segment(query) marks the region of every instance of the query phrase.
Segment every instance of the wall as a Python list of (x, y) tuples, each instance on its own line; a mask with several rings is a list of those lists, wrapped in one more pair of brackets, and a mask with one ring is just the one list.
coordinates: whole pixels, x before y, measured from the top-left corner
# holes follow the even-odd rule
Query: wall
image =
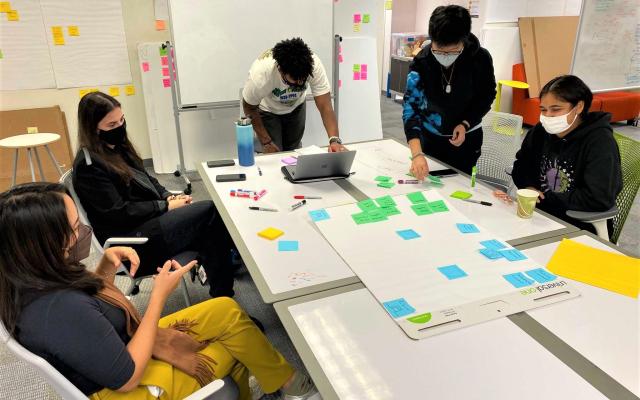
[[(136, 88), (136, 95), (126, 97), (122, 86), (118, 99), (121, 103), (126, 116), (128, 130), (130, 138), (143, 158), (150, 158), (151, 154), (145, 110), (139, 68), (138, 69), (137, 43), (149, 41), (165, 41), (169, 39), (169, 31), (155, 31), (155, 22), (153, 0), (122, 0), (124, 24), (133, 82)], [(79, 100), (78, 88), (72, 89), (55, 89), (6, 91), (0, 92), (0, 110), (7, 110), (44, 107), (59, 105), (66, 115), (72, 147), (75, 152), (77, 140), (77, 107)], [(107, 92), (108, 87), (97, 87), (101, 90)]]
[[(428, 32), (428, 25), (429, 19), (435, 8), (439, 6), (443, 6), (452, 4), (457, 5), (464, 7), (468, 7), (468, 1), (457, 0), (417, 0), (416, 6), (415, 25), (415, 31), (420, 32)], [(475, 18), (473, 22), (471, 23), (475, 22)]]
[(392, 33), (411, 32), (415, 32), (415, 20), (417, 0), (395, 0), (393, 3), (392, 16), (391, 31)]

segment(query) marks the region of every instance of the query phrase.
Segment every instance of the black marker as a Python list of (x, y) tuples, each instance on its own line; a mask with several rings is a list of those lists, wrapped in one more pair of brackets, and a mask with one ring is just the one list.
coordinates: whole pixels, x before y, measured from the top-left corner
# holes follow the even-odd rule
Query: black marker
[(303, 200), (297, 203), (292, 205), (291, 207), (291, 211), (293, 211), (302, 206), (305, 204), (306, 204), (306, 200)]

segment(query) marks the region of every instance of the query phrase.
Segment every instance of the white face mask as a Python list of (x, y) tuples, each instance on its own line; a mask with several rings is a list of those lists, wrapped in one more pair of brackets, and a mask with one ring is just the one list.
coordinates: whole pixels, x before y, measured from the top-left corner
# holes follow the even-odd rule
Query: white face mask
[(541, 114), (540, 117), (540, 121), (544, 129), (550, 134), (556, 135), (561, 133), (569, 129), (577, 119), (577, 113), (574, 117), (573, 121), (570, 123), (568, 123), (567, 118), (573, 109), (571, 109), (568, 113), (563, 115), (550, 117), (545, 116)]
[(449, 54), (445, 55), (441, 54), (436, 54), (432, 52), (432, 53), (436, 59), (443, 67), (447, 68), (453, 64), (459, 56), (461, 54)]

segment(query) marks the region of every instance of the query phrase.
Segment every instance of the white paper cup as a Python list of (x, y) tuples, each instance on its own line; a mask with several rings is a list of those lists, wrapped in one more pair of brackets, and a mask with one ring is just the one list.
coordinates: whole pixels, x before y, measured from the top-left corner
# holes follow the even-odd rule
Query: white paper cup
[(521, 218), (527, 219), (532, 217), (539, 195), (537, 191), (529, 189), (518, 189), (517, 192), (517, 215)]

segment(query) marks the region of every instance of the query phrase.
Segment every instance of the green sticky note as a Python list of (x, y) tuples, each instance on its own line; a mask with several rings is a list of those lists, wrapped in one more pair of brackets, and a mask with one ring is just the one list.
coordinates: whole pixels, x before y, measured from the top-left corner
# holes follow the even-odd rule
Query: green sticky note
[(456, 191), (450, 195), (450, 197), (458, 199), (467, 199), (472, 197), (472, 194), (467, 192), (461, 191)]
[(376, 210), (368, 211), (367, 213), (371, 222), (380, 222), (388, 219), (386, 213), (379, 209), (374, 209)]
[(363, 23), (369, 23), (370, 21), (370, 14), (364, 14), (362, 20)]
[(436, 176), (428, 175), (427, 177), (431, 183), (436, 184), (442, 184), (442, 181), (440, 177)]
[(0, 51), (0, 59), (3, 59), (4, 57), (1, 49)]
[(424, 202), (424, 203), (415, 204), (411, 206), (411, 207), (416, 214), (416, 215), (420, 216), (432, 214), (433, 212), (431, 208), (428, 203)]
[(406, 174), (407, 176), (415, 178), (415, 175), (411, 172), (410, 172)]
[(391, 181), (392, 178), (387, 176), (378, 176), (373, 180), (380, 182), (387, 182)]
[(168, 54), (166, 46), (164, 49), (162, 46), (159, 48), (159, 52), (160, 56), (167, 56)]
[(389, 189), (395, 186), (395, 183), (391, 182), (379, 182), (377, 186)]
[(388, 217), (393, 215), (397, 215), (401, 214), (401, 213), (398, 208), (397, 208), (394, 206), (391, 206), (387, 207), (383, 207), (379, 209), (382, 212)]
[(443, 200), (439, 200), (431, 202), (428, 203), (430, 207), (433, 212), (444, 212), (449, 211), (449, 210), (446, 204)]
[(391, 196), (387, 195), (388, 196), (383, 196), (378, 198), (375, 200), (380, 207), (394, 207), (397, 205), (396, 203)]
[(423, 203), (427, 202), (427, 200), (424, 196), (422, 192), (415, 192), (407, 194), (407, 198), (414, 204)]
[(375, 200), (370, 199), (366, 199), (357, 203), (358, 207), (362, 210), (366, 212), (367, 211), (376, 210), (378, 207), (374, 201)]
[(353, 72), (360, 72), (360, 64), (354, 64), (353, 67)]
[(360, 212), (362, 213), (357, 213), (351, 215), (356, 224), (361, 225), (359, 224), (363, 224), (370, 223), (371, 222), (370, 218), (367, 212)]

